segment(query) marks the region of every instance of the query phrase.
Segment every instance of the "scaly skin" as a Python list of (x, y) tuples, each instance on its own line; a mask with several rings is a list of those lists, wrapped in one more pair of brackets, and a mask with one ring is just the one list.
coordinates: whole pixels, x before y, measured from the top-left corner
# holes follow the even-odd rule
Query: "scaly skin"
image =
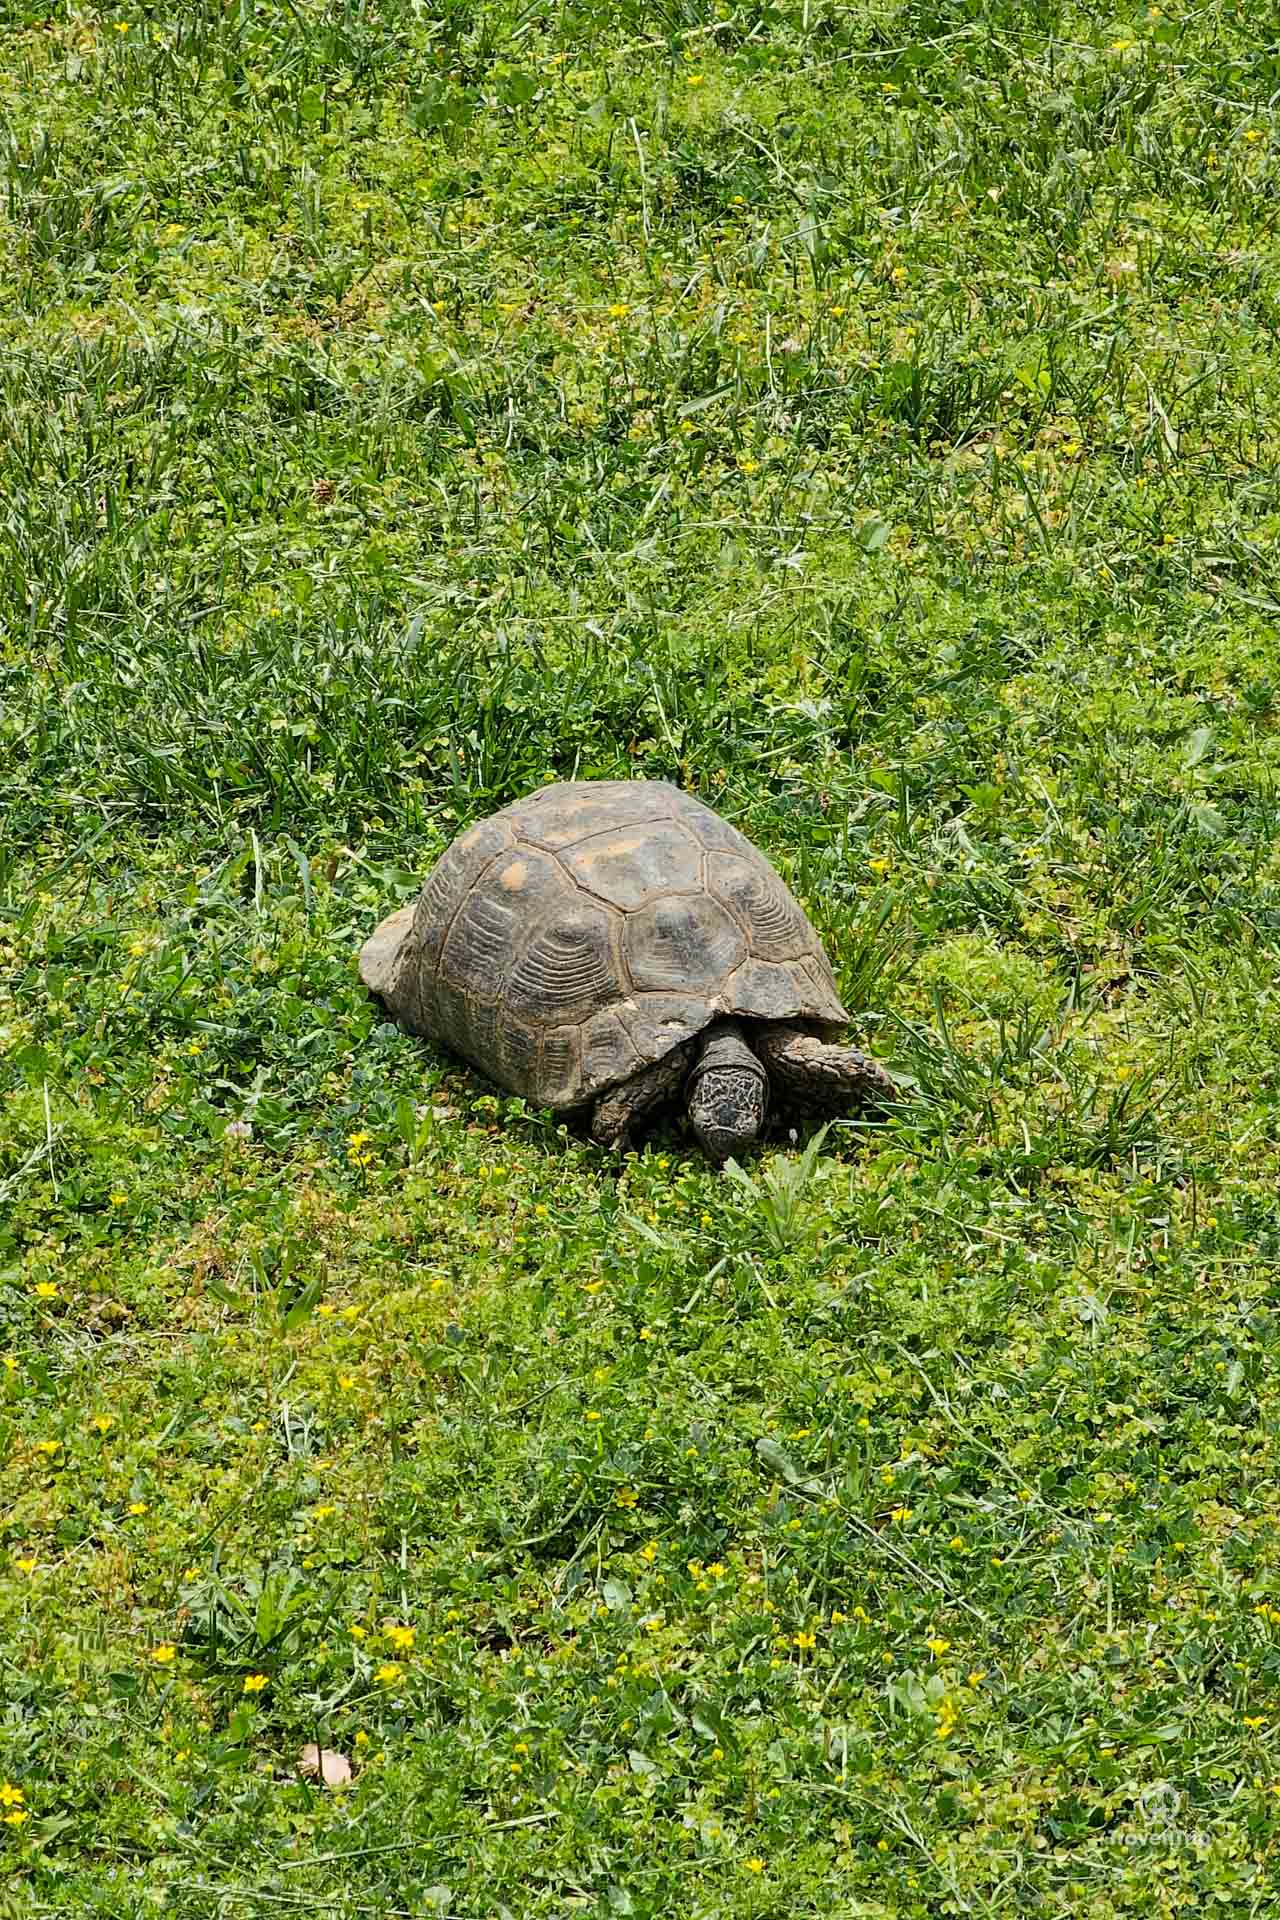
[(653, 1112), (676, 1097), (682, 1086), (695, 1050), (691, 1044), (680, 1047), (598, 1098), (593, 1109), (591, 1129), (592, 1139), (600, 1146), (622, 1152), (627, 1150), (631, 1129), (639, 1125)]
[(897, 1098), (894, 1081), (879, 1063), (852, 1046), (824, 1041), (789, 1026), (765, 1026), (753, 1035), (754, 1048), (777, 1089), (799, 1099), (807, 1108), (831, 1113), (877, 1105)]

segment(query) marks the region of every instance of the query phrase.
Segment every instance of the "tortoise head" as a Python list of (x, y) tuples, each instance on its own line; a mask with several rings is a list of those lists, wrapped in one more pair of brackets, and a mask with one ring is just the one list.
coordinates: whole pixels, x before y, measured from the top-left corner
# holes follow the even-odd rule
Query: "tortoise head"
[(750, 1145), (760, 1132), (768, 1108), (768, 1075), (748, 1045), (740, 1027), (733, 1021), (718, 1021), (707, 1030), (701, 1051), (686, 1086), (687, 1111), (694, 1130), (707, 1155), (718, 1165)]

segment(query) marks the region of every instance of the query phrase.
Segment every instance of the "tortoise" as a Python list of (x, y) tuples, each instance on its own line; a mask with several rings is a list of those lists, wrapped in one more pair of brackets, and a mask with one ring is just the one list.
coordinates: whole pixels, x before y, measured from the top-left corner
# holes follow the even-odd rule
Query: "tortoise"
[(470, 827), (446, 850), (417, 900), (383, 919), (360, 952), (360, 978), (402, 1025), (446, 1044), (495, 1082), (541, 1107), (587, 1117), (596, 1143), (621, 1150), (639, 1125), (682, 1094), (696, 1136), (716, 1164), (749, 1145), (764, 1124), (771, 1090), (807, 1111), (836, 1112), (892, 1098), (895, 1084), (873, 1059), (839, 1040), (849, 1021), (820, 940), (800, 905), (761, 852), (713, 810), (666, 782), (604, 780), (550, 784)]

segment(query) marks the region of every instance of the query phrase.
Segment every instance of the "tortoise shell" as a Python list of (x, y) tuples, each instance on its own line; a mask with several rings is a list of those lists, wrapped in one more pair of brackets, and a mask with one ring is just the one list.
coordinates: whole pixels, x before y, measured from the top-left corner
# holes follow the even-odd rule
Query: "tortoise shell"
[(495, 1082), (539, 1105), (562, 1111), (581, 1107), (726, 1015), (765, 1021), (799, 1021), (827, 1036), (848, 1023), (829, 963), (804, 911), (762, 853), (712, 810), (665, 782), (600, 781), (551, 784), (471, 827), (441, 857), (418, 900), (384, 920), (361, 950), (360, 977), (402, 1024), (449, 1046)]

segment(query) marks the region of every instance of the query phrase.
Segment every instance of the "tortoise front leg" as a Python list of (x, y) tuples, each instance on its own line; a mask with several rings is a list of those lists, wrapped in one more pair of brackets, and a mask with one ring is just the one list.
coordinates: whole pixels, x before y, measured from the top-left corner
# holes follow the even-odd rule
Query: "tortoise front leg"
[(880, 1064), (853, 1046), (823, 1041), (789, 1026), (765, 1027), (752, 1036), (754, 1048), (776, 1086), (801, 1098), (807, 1106), (829, 1112), (878, 1105), (897, 1096), (896, 1084)]
[(678, 1048), (597, 1098), (592, 1115), (591, 1132), (595, 1144), (622, 1152), (628, 1151), (631, 1131), (678, 1094), (691, 1064), (693, 1048), (687, 1045)]

